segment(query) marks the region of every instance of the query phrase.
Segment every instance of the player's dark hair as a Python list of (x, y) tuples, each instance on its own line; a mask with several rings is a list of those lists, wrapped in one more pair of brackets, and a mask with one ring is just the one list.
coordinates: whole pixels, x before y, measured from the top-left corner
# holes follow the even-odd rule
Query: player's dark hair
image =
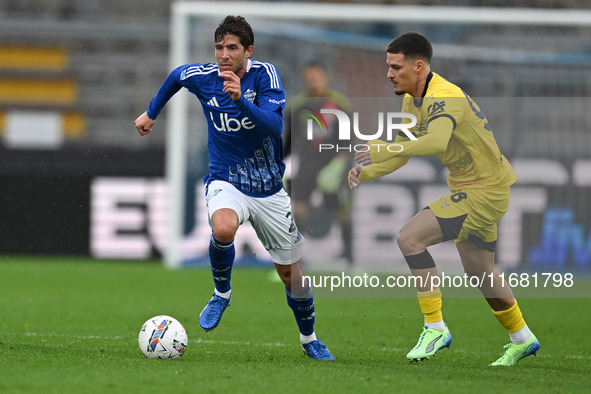
[(214, 34), (215, 43), (221, 41), (225, 35), (229, 34), (237, 36), (240, 42), (245, 49), (254, 44), (254, 34), (250, 25), (243, 16), (238, 16), (228, 15), (220, 22)]
[(409, 32), (401, 35), (392, 40), (385, 50), (388, 53), (396, 54), (401, 53), (407, 57), (407, 56), (420, 58), (430, 63), (433, 53), (432, 45), (427, 38), (419, 33), (413, 32)]
[(326, 72), (327, 70), (327, 68), (325, 64), (321, 61), (317, 59), (314, 59), (307, 61), (304, 66), (303, 69), (315, 68), (319, 68)]

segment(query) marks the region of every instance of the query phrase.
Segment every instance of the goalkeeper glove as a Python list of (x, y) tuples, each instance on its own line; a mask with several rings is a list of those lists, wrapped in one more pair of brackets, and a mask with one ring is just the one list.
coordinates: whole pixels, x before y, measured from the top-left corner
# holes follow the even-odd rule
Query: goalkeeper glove
[(318, 174), (316, 179), (318, 188), (326, 194), (335, 194), (339, 190), (346, 167), (346, 162), (344, 158), (337, 156), (331, 160), (328, 164), (321, 169)]

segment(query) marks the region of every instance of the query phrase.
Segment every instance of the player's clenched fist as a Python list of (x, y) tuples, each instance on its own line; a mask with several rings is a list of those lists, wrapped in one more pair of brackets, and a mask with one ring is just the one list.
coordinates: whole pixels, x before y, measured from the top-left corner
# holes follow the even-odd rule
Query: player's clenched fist
[(353, 167), (350, 171), (348, 176), (348, 180), (349, 188), (352, 189), (359, 187), (360, 183), (358, 177), (361, 171), (361, 167)]
[(152, 131), (152, 126), (154, 125), (155, 121), (155, 120), (150, 119), (147, 114), (147, 112), (145, 112), (137, 118), (134, 123), (135, 123), (135, 127), (138, 131), (141, 136), (146, 135)]
[(224, 71), (219, 74), (220, 77), (225, 78), (223, 91), (231, 97), (233, 101), (238, 101), (241, 96), (241, 86), (240, 79), (234, 72), (230, 71)]

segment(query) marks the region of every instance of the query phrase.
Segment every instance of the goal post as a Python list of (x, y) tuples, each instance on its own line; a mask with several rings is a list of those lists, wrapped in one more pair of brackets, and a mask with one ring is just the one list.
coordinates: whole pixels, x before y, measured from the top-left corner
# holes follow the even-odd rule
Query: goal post
[[(272, 23), (291, 21), (303, 24), (323, 22), (349, 24), (353, 23), (384, 24), (432, 25), (452, 28), (465, 25), (483, 26), (548, 27), (589, 28), (591, 24), (591, 10), (466, 7), (421, 6), (315, 3), (260, 2), (179, 1), (171, 5), (169, 69), (194, 61), (213, 61), (213, 31), (207, 31), (207, 36), (199, 37), (198, 44), (194, 35), (195, 21), (212, 20), (216, 23), (229, 14), (264, 20)], [(201, 112), (193, 103), (189, 109), (189, 93), (181, 90), (168, 104), (166, 129), (166, 165), (165, 172), (168, 185), (167, 242), (165, 247), (164, 260), (167, 267), (178, 268), (183, 265), (183, 228), (187, 166), (187, 130), (190, 126), (188, 113), (192, 111)], [(199, 48), (202, 52), (197, 59), (192, 57), (191, 49)], [(255, 26), (255, 38), (258, 32)]]

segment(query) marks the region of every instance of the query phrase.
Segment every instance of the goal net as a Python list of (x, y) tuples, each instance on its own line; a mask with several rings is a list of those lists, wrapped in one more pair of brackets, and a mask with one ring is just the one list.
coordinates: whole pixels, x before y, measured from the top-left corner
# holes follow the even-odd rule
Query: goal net
[[(214, 62), (213, 33), (220, 20), (229, 14), (245, 16), (255, 31), (254, 59), (274, 64), (280, 74), (288, 101), (305, 88), (301, 70), (312, 60), (320, 60), (327, 69), (331, 88), (342, 92), (356, 109), (365, 105), (397, 112), (401, 103), (386, 78), (385, 47), (395, 36), (408, 31), (418, 31), (427, 36), (434, 45), (432, 70), (458, 85), (476, 101), (488, 119), (500, 148), (512, 163), (519, 179), (513, 188), (510, 210), (500, 223), (496, 257), (500, 269), (523, 270), (589, 270), (591, 262), (591, 216), (587, 211), (591, 188), (591, 159), (590, 104), (591, 80), (585, 77), (591, 70), (591, 56), (588, 52), (588, 39), (591, 35), (591, 12), (582, 10), (562, 10), (369, 5), (267, 2), (177, 2), (172, 5), (170, 69), (189, 62)], [(308, 266), (330, 270), (343, 268), (370, 270), (377, 272), (407, 272), (408, 268), (396, 245), (397, 233), (401, 226), (425, 205), (450, 192), (446, 184), (446, 171), (437, 161), (426, 158), (413, 158), (405, 168), (381, 179), (364, 185), (347, 196), (350, 228), (346, 230), (338, 215), (322, 215), (322, 209), (314, 211), (318, 220), (299, 224), (307, 240), (304, 246), (304, 258)], [(165, 261), (169, 268), (206, 260), (210, 232), (205, 205), (202, 179), (207, 173), (207, 126), (198, 102), (184, 90), (176, 95), (163, 113), (167, 120), (167, 234)], [(240, 228), (236, 241), (237, 261), (259, 262), (270, 258), (247, 223)], [(439, 267), (447, 271), (461, 271), (453, 241), (433, 247)], [(295, 173), (291, 181), (292, 188), (317, 181), (313, 179), (299, 179)], [(346, 258), (343, 232), (350, 230), (350, 258)], [(322, 207), (322, 197), (316, 192), (308, 203)]]

